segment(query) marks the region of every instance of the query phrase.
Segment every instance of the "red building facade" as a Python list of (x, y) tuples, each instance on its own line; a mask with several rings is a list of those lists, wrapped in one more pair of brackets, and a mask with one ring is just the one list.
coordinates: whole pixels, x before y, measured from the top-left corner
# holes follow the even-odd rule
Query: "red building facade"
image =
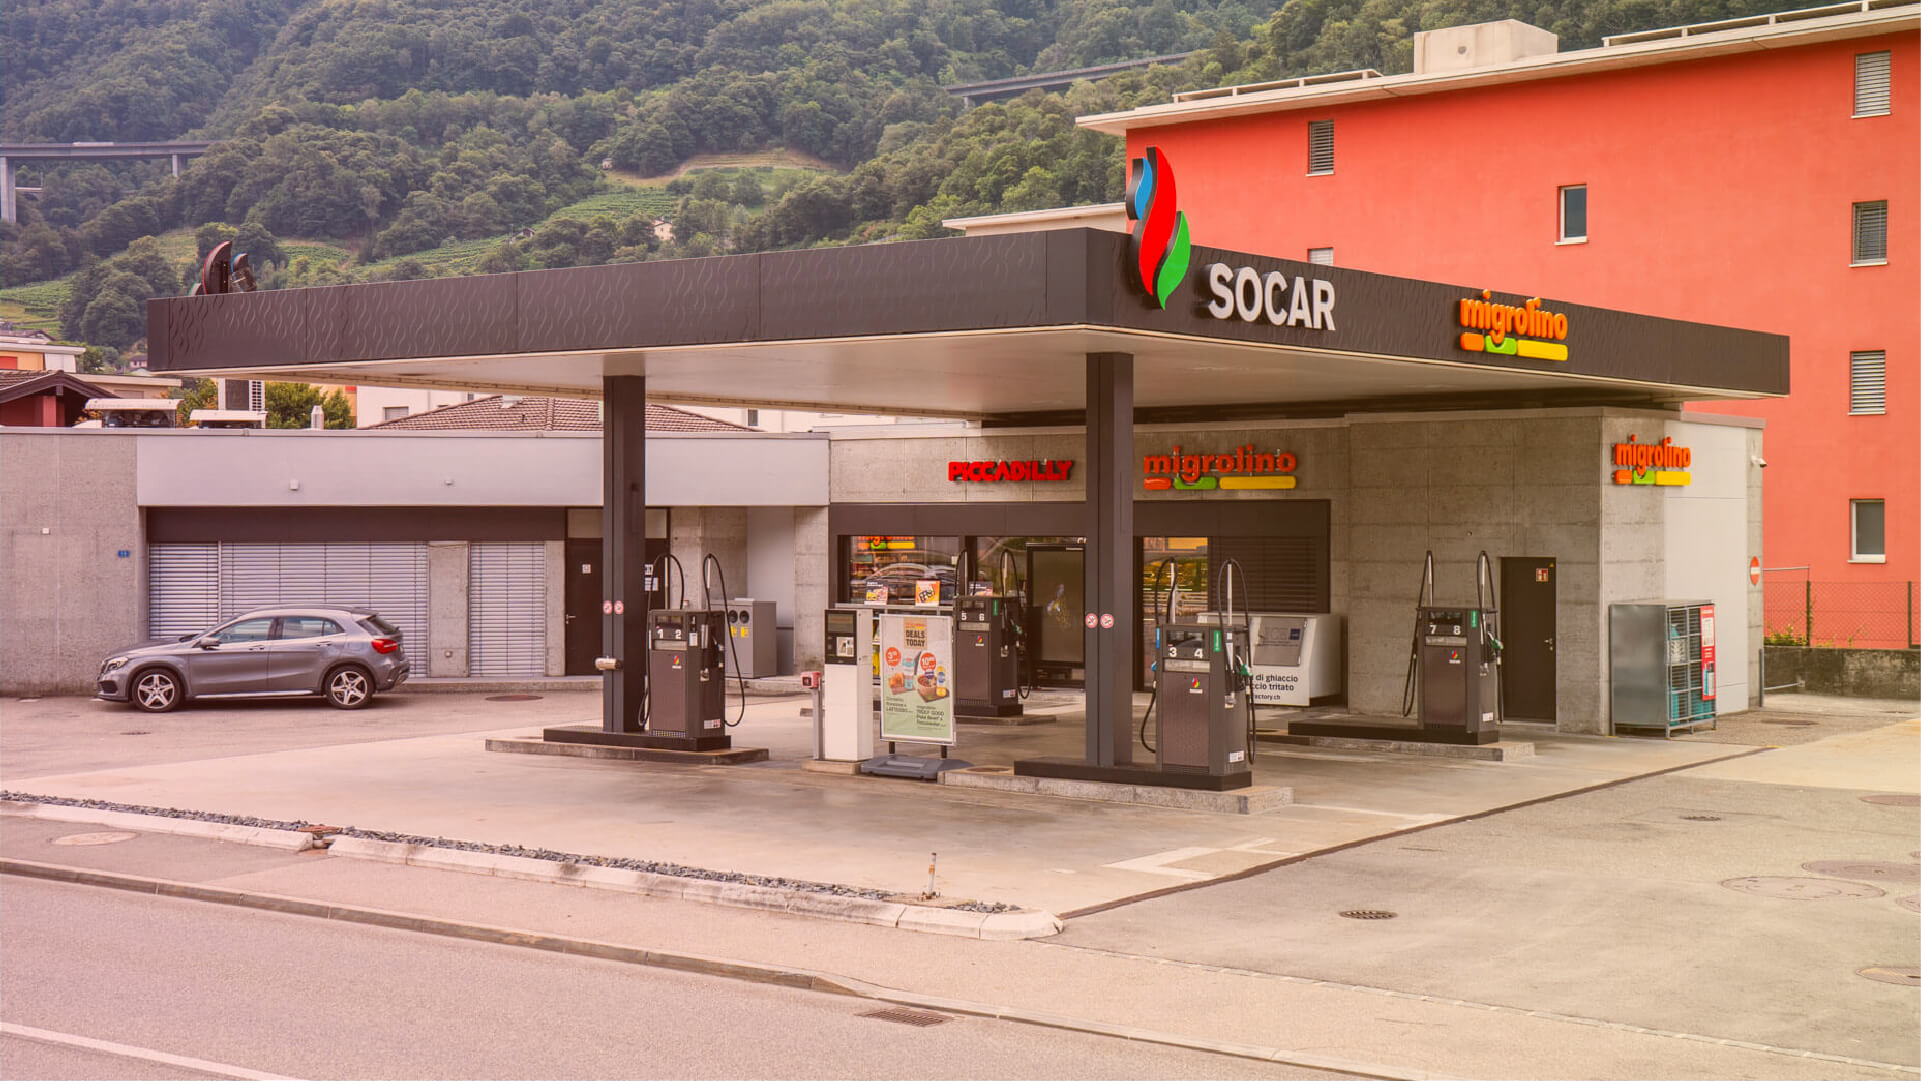
[[(1799, 622), (1774, 612), (1776, 587), (1790, 578), (1855, 590), (1870, 607), (1892, 606), (1875, 638), (1900, 637), (1900, 589), (1921, 576), (1921, 378), (1921, 5), (1861, 6), (1859, 10), (1654, 36), (1576, 52), (1546, 52), (1473, 68), (1199, 96), (1080, 123), (1126, 136), (1130, 158), (1156, 145), (1178, 169), (1180, 199), (1195, 241), (1387, 273), (1785, 334), (1791, 338), (1791, 395), (1785, 399), (1690, 407), (1766, 418), (1765, 551), (1729, 555), (1783, 569), (1770, 578), (1770, 631)], [(1871, 635), (1829, 623), (1829, 633)]]

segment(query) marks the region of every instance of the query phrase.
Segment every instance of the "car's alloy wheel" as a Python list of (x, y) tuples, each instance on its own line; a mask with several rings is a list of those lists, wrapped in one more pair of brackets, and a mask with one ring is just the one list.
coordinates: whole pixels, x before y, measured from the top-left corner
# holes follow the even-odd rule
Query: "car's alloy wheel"
[(134, 683), (131, 696), (136, 707), (147, 712), (166, 712), (178, 706), (181, 697), (179, 681), (171, 673), (156, 670), (141, 674)]
[(344, 709), (355, 709), (365, 705), (371, 699), (373, 688), (370, 678), (359, 668), (343, 668), (332, 674), (327, 681), (326, 696), (331, 705)]

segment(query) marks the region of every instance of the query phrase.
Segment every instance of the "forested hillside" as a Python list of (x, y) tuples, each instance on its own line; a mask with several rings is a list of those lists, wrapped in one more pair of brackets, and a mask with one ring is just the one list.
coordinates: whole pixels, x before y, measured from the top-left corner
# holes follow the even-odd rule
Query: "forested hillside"
[[(240, 235), (273, 286), (571, 265), (939, 235), (942, 217), (1117, 200), (1124, 181), (1118, 141), (1073, 128), (1073, 116), (1162, 100), (1176, 90), (1362, 67), (1407, 71), (1415, 30), (1513, 17), (1556, 31), (1566, 49), (1594, 44), (1605, 34), (1783, 8), (1782, 0), (1285, 0), (1100, 0), (38, 0), (10, 2), (0, 40), (0, 89), (7, 142), (206, 138), (220, 142), (175, 179), (156, 163), (62, 165), (21, 171), (21, 183), (46, 189), (0, 237), (0, 315), (41, 314), (65, 337), (118, 349), (137, 343), (144, 299), (188, 285), (193, 258), (224, 236)], [(964, 112), (944, 84), (1200, 49), (1189, 61)], [(666, 175), (729, 154), (749, 167)], [(752, 166), (770, 151), (787, 167)]]

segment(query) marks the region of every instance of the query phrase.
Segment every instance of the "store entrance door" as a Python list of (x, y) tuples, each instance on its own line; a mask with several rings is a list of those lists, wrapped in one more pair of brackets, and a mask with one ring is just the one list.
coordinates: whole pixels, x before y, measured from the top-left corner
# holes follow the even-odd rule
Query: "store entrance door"
[(1501, 561), (1501, 589), (1499, 599), (1499, 624), (1505, 649), (1501, 669), (1501, 684), (1505, 717), (1519, 720), (1555, 721), (1556, 715), (1555, 608), (1556, 602), (1555, 559), (1551, 557), (1504, 557)]

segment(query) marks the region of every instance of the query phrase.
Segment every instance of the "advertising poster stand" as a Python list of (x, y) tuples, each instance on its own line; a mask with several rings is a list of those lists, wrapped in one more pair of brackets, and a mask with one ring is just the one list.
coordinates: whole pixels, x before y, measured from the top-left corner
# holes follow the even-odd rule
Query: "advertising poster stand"
[(881, 717), (881, 738), (888, 743), (889, 752), (863, 763), (862, 773), (879, 776), (932, 780), (942, 771), (971, 765), (951, 757), (930, 758), (897, 753), (897, 743), (919, 743), (951, 748), (956, 742), (952, 673), (953, 653), (953, 617), (947, 613), (883, 611), (880, 615), (879, 658)]

